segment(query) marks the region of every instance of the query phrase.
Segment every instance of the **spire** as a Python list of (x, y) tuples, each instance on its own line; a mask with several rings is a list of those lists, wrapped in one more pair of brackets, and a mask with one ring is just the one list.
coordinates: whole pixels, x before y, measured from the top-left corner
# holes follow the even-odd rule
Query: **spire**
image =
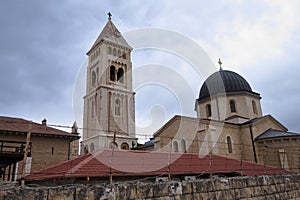
[(220, 71), (224, 70), (222, 68), (222, 63), (220, 58), (219, 57), (218, 63), (220, 66), (219, 72)]
[(132, 48), (127, 42), (120, 32), (113, 23), (111, 19), (112, 15), (109, 11), (107, 14), (108, 16), (108, 20), (106, 24), (102, 30), (100, 34), (94, 43), (91, 48), (87, 53), (87, 54), (100, 43), (104, 41), (111, 42), (122, 46), (131, 50), (132, 50)]
[(78, 127), (76, 121), (74, 121), (74, 122), (71, 128), (72, 128), (71, 133), (76, 134), (78, 134)]

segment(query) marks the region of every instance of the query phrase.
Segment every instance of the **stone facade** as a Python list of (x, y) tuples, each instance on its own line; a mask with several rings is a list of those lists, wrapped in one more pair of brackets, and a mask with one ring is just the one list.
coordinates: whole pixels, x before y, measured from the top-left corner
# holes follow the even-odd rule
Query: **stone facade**
[[(195, 109), (198, 118), (207, 118), (221, 121), (225, 120), (229, 117), (236, 115), (240, 116), (247, 119), (247, 120), (244, 119), (244, 121), (251, 119), (262, 116), (262, 110), (260, 102), (260, 96), (245, 92), (235, 92), (228, 94), (222, 94), (201, 100), (197, 100), (195, 105)], [(230, 105), (230, 101), (235, 102), (236, 110), (235, 112), (231, 112)], [(208, 116), (207, 109), (208, 104), (211, 106), (211, 116)], [(256, 108), (252, 108), (254, 103)]]
[[(250, 85), (239, 75), (233, 72), (221, 70), (215, 73), (208, 78), (202, 86), (200, 92), (199, 99), (196, 100), (195, 107), (197, 114), (197, 118), (181, 116), (175, 116), (159, 129), (154, 135), (154, 144), (150, 150), (179, 152), (198, 153), (201, 155), (214, 154), (236, 159), (249, 161), (278, 167), (296, 172), (300, 172), (300, 150), (299, 146), (300, 138), (300, 134), (292, 133), (287, 133), (288, 129), (270, 115), (263, 116), (259, 94), (252, 91)], [(269, 130), (281, 131), (282, 135), (274, 135), (271, 139), (255, 140), (260, 136)], [(212, 95), (205, 91), (205, 84), (210, 84)], [(225, 87), (223, 90), (218, 89), (218, 85)], [(180, 144), (183, 140), (185, 145)], [(222, 75), (224, 80), (220, 79)]]
[(84, 112), (83, 121), (84, 125), (82, 146), (83, 154), (96, 150), (115, 147), (113, 148), (129, 149), (136, 145), (137, 141), (135, 137), (135, 120), (134, 93), (132, 89), (132, 72), (131, 53), (132, 49), (125, 40), (110, 19), (109, 20), (92, 47), (87, 54), (88, 58), (86, 94), (84, 98)]
[(185, 117), (179, 116), (175, 116), (158, 131), (154, 135), (154, 149), (152, 150), (157, 150), (167, 152), (178, 152), (185, 153), (183, 152), (192, 153), (199, 153), (199, 146), (197, 143), (197, 135), (195, 134), (198, 128), (198, 124), (199, 120), (195, 118)]
[[(253, 123), (240, 125), (202, 119), (179, 116), (175, 116), (158, 131), (154, 135), (154, 146), (151, 150), (169, 152), (177, 152), (198, 153), (201, 155), (205, 155), (210, 153), (236, 159), (240, 159), (258, 163), (261, 164), (274, 166), (291, 171), (298, 172), (300, 168), (300, 162), (299, 158), (300, 152), (299, 147), (300, 137), (294, 137), (276, 138), (259, 141), (253, 140), (264, 132), (271, 128), (277, 130), (286, 131), (286, 128), (283, 126), (271, 116), (268, 115)], [(230, 136), (231, 145), (229, 146), (227, 139)], [(181, 145), (183, 140), (184, 140), (185, 145)]]
[[(252, 124), (238, 125), (230, 123), (225, 123), (217, 121), (181, 116), (175, 116), (154, 134), (154, 145), (153, 150), (157, 150), (169, 152), (172, 146), (172, 152), (183, 152), (205, 154), (211, 153), (237, 159), (241, 159), (255, 162), (253, 147), (257, 148), (257, 142), (252, 144), (250, 129), (250, 125), (254, 139), (269, 128), (286, 131), (287, 130), (271, 116), (267, 116)], [(229, 152), (227, 141), (228, 136), (231, 138), (232, 148), (231, 152)], [(184, 151), (181, 144), (182, 139), (186, 144), (186, 148)], [(178, 146), (178, 150), (175, 150), (174, 146), (174, 142), (176, 142)], [(258, 155), (261, 149), (256, 149)]]
[(118, 183), (110, 185), (105, 184), (101, 185), (90, 184), (84, 185), (69, 185), (54, 187), (24, 187), (2, 187), (0, 191), (0, 199), (11, 200), (43, 199), (46, 200), (63, 199), (68, 200), (103, 199), (113, 199), (117, 200), (130, 199), (163, 199), (167, 200), (176, 199), (199, 200), (206, 199), (246, 199), (261, 200), (270, 199), (274, 200), (289, 199), (300, 199), (300, 175), (280, 175), (276, 176), (243, 177), (225, 178), (219, 178), (188, 181), (174, 181), (153, 183), (149, 182), (140, 182)]
[(264, 164), (267, 165), (275, 166), (279, 166), (284, 169), (288, 169), (292, 171), (298, 172), (300, 167), (299, 156), (299, 146), (300, 138), (296, 137), (288, 137), (286, 138), (276, 138), (265, 140), (259, 141), (257, 142), (258, 154), (258, 158), (259, 162)]

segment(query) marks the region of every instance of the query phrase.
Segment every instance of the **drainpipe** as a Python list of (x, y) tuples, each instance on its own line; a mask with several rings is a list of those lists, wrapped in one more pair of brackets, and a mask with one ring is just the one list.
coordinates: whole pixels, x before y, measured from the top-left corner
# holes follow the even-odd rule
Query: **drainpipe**
[(69, 142), (68, 147), (68, 160), (70, 160), (71, 146), (71, 141), (72, 141), (70, 137), (69, 140), (68, 144)]
[(253, 135), (252, 125), (249, 125), (249, 127), (251, 138), (253, 151), (254, 155), (254, 159), (257, 164), (257, 158), (255, 146), (254, 142)]
[(25, 148), (22, 164), (22, 168), (21, 173), (22, 173), (21, 180), (21, 186), (24, 187), (25, 185), (25, 180), (24, 178), (26, 174), (26, 169), (27, 161), (28, 151), (30, 143), (31, 137), (32, 126), (32, 122), (30, 121), (29, 120), (28, 128), (28, 132), (27, 132)]
[(216, 96), (217, 112), (218, 116), (218, 120), (220, 121), (220, 116), (219, 105), (218, 96)]

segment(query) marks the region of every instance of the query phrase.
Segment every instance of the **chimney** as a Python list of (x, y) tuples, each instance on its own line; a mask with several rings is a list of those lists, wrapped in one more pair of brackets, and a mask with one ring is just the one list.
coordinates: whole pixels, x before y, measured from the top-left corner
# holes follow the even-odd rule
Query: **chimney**
[(45, 117), (42, 121), (42, 125), (46, 125), (45, 126), (47, 125), (47, 121)]

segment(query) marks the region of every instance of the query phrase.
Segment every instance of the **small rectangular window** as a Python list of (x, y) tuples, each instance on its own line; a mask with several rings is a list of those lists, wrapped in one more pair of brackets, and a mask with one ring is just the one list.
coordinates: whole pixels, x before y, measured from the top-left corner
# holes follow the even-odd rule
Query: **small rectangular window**
[(230, 102), (230, 106), (231, 112), (236, 112), (236, 108), (235, 103), (232, 99)]

